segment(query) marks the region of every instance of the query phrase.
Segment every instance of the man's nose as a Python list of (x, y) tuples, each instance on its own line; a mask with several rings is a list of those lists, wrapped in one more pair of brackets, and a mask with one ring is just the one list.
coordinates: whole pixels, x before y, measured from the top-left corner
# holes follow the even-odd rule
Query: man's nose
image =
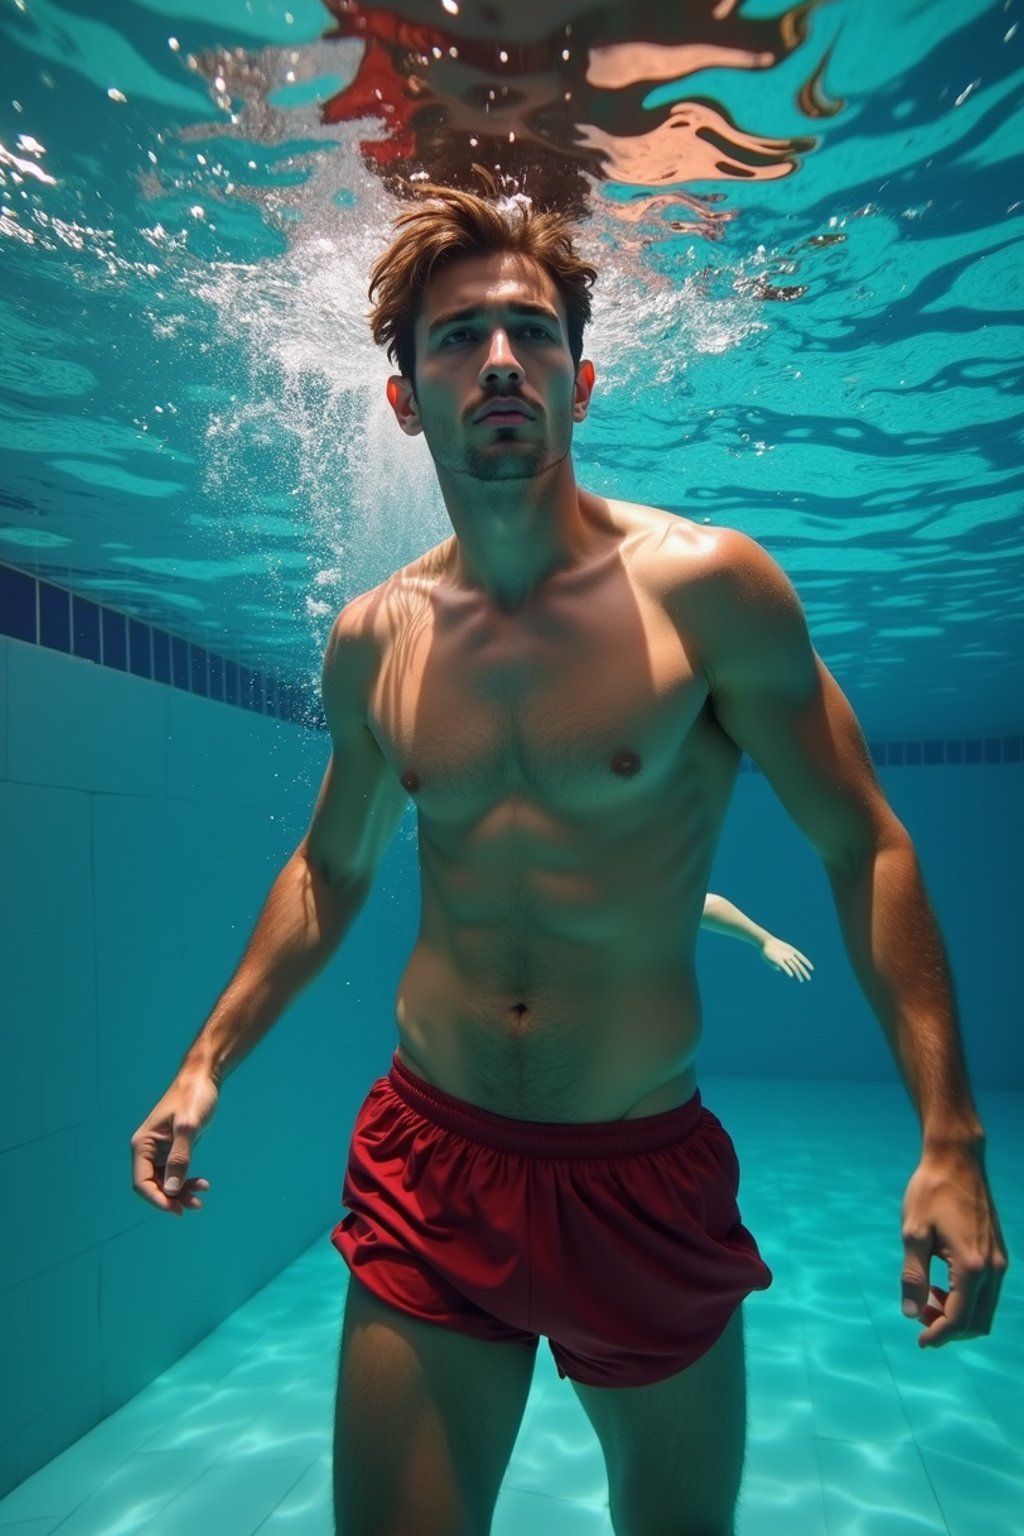
[(523, 382), (523, 370), (511, 347), (507, 333), (498, 327), (492, 334), (487, 357), (480, 373), (479, 380), (482, 387), (499, 388)]

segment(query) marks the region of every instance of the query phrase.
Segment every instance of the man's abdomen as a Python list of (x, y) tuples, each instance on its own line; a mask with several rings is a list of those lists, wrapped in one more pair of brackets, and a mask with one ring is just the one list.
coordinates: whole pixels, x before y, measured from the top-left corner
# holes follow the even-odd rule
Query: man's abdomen
[(697, 1086), (692, 1063), (701, 1032), (700, 1002), (692, 966), (680, 963), (632, 968), (618, 955), (558, 946), (549, 954), (543, 945), (530, 945), (527, 965), (497, 937), (489, 966), (483, 952), (468, 967), (421, 938), (410, 957), (398, 991), (396, 1012), (401, 1058), (407, 1067), (449, 1094), (497, 1114), (527, 1120), (598, 1121), (662, 1112), (688, 1100)]

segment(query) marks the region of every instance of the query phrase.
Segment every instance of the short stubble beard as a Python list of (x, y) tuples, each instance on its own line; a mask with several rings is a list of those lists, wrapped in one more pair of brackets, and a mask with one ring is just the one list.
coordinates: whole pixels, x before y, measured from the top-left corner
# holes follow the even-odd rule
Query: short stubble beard
[(465, 472), (472, 478), (484, 481), (503, 481), (534, 478), (550, 467), (556, 460), (548, 455), (545, 443), (529, 444), (528, 449), (512, 453), (488, 453), (476, 447), (467, 449), (465, 457)]
[[(572, 422), (571, 413), (566, 412), (564, 421), (550, 418), (556, 443), (528, 441), (512, 451), (491, 451), (475, 446), (464, 446), (460, 455), (455, 434), (442, 429), (436, 434), (424, 424), (424, 432), (430, 452), (438, 467), (455, 474), (486, 482), (495, 482), (534, 479), (564, 460), (571, 449)], [(500, 432), (516, 432), (516, 427), (496, 428)], [(557, 444), (565, 442), (560, 452)], [(454, 450), (446, 455), (446, 447)]]

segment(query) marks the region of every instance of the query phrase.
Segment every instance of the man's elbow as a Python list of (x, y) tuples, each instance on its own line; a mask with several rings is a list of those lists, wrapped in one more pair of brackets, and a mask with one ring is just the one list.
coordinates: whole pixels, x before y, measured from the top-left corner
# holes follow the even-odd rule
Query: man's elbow
[(325, 850), (313, 847), (307, 839), (297, 848), (294, 858), (299, 861), (315, 891), (350, 906), (361, 907), (373, 884), (373, 872), (342, 864), (337, 860), (331, 858)]
[(912, 841), (905, 828), (888, 806), (884, 805), (847, 822), (830, 837), (822, 840), (819, 850), (830, 880), (855, 884), (874, 864), (879, 856), (895, 852), (904, 852), (916, 857)]

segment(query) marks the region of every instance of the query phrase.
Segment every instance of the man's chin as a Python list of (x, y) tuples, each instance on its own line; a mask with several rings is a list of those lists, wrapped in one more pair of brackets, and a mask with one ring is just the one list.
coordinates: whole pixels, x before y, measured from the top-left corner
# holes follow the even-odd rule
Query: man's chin
[(467, 472), (472, 478), (488, 482), (533, 479), (551, 466), (551, 460), (543, 453), (515, 451), (493, 453), (474, 453), (469, 456), (466, 463)]

